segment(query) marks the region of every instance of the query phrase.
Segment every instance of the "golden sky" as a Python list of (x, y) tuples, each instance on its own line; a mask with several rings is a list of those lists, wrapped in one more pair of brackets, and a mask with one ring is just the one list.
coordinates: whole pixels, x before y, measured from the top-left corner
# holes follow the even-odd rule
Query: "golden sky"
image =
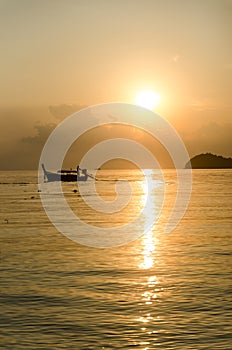
[[(56, 108), (62, 114), (63, 109), (70, 105), (78, 107), (106, 102), (125, 102), (134, 103), (137, 93), (145, 89), (152, 89), (160, 94), (161, 99), (156, 111), (169, 120), (175, 126), (187, 143), (190, 153), (209, 151), (231, 155), (231, 145), (227, 134), (231, 127), (232, 101), (231, 97), (232, 85), (232, 0), (48, 0), (0, 0), (0, 46), (1, 50), (0, 83), (0, 145), (5, 151), (5, 155), (9, 150), (9, 143), (16, 144), (23, 137), (36, 136), (35, 122), (45, 124), (58, 122), (57, 116), (51, 113), (51, 108)], [(17, 130), (12, 130), (11, 125), (18, 125)], [(7, 139), (5, 130), (10, 131)]]

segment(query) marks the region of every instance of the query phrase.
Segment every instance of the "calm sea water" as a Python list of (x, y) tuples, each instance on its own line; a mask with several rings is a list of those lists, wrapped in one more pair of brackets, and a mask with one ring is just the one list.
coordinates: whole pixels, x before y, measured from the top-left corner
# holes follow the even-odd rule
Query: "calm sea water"
[[(199, 349), (222, 350), (231, 349), (231, 246), (231, 231), (232, 225), (231, 210), (232, 202), (231, 170), (193, 170), (194, 179), (192, 197), (187, 212), (178, 227), (170, 235), (162, 234), (163, 225), (175, 198), (176, 180), (173, 171), (165, 171), (165, 182), (168, 199), (165, 204), (159, 220), (152, 230), (137, 240), (121, 247), (106, 249), (99, 249), (83, 246), (70, 240), (57, 231), (48, 220), (41, 204), (37, 186), (37, 172), (0, 172), (0, 198), (1, 288), (0, 295), (1, 325), (0, 348), (5, 349), (170, 349), (176, 350)], [(78, 187), (70, 183), (64, 185), (65, 195), (73, 210), (81, 213), (82, 219), (102, 227), (107, 224), (116, 225), (132, 217), (142, 204), (143, 186), (138, 174), (132, 171), (99, 171), (99, 190), (103, 197), (110, 199), (115, 196), (112, 178), (122, 177), (131, 180), (135, 187), (135, 198), (122, 215), (107, 217), (95, 215), (82, 203), (78, 194), (72, 191)]]

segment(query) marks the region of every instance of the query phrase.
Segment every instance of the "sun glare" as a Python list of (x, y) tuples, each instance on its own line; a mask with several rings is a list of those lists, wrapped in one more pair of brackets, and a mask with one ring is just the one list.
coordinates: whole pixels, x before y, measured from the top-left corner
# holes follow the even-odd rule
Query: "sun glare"
[(154, 91), (150, 90), (146, 90), (142, 91), (136, 96), (135, 103), (140, 106), (150, 110), (152, 110), (159, 104), (160, 100), (160, 95)]

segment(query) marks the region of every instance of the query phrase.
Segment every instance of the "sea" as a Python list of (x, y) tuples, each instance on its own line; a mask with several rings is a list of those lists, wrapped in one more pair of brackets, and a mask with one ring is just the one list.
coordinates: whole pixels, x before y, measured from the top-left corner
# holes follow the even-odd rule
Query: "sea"
[[(93, 233), (92, 246), (84, 245), (65, 236), (50, 221), (42, 204), (36, 171), (0, 171), (0, 229), (1, 263), (0, 304), (1, 321), (0, 348), (12, 350), (67, 349), (89, 350), (93, 349), (190, 350), (230, 350), (232, 346), (232, 323), (231, 316), (232, 282), (231, 278), (232, 222), (232, 170), (192, 170), (193, 177), (192, 192), (188, 207), (177, 227), (168, 233), (163, 229), (175, 203), (178, 181), (174, 170), (165, 170), (162, 180), (154, 169), (147, 173), (155, 187), (165, 188), (165, 195), (161, 198), (158, 190), (150, 192), (155, 203), (163, 203), (157, 215), (155, 205), (151, 207), (149, 215), (155, 218), (153, 227), (145, 231), (141, 223), (134, 227), (134, 238), (123, 244), (113, 242), (112, 247), (98, 247)], [(92, 190), (92, 178), (81, 184), (65, 182), (62, 186), (64, 195), (73, 213), (90, 227), (112, 228), (125, 224), (139, 214), (144, 202), (144, 174), (136, 170), (98, 170), (96, 183), (97, 193)], [(131, 203), (127, 204), (121, 213), (100, 213), (87, 205), (80, 192), (85, 189), (86, 197), (94, 200), (97, 195), (109, 203), (115, 199), (118, 179), (130, 183), (132, 187)], [(119, 194), (126, 197), (128, 188), (123, 185)], [(60, 208), (60, 220), (65, 220), (65, 215)]]

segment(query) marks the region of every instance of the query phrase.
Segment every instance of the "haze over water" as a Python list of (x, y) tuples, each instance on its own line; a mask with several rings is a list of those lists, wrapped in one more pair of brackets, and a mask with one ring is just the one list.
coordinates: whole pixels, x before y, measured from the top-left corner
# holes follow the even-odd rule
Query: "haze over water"
[[(3, 349), (145, 349), (199, 350), (203, 349), (222, 350), (231, 350), (230, 327), (231, 277), (231, 170), (193, 170), (193, 191), (189, 207), (183, 219), (177, 228), (168, 235), (162, 233), (165, 220), (172, 204), (176, 191), (176, 183), (173, 170), (165, 170), (165, 183), (167, 194), (167, 202), (158, 222), (151, 231), (137, 240), (121, 247), (109, 249), (98, 249), (86, 247), (73, 242), (56, 231), (48, 219), (42, 207), (37, 189), (37, 173), (32, 171), (0, 172), (0, 195), (1, 211), (0, 215), (1, 269), (2, 282), (1, 287), (2, 335), (0, 343)], [(112, 178), (122, 177), (131, 181), (136, 191), (134, 205), (129, 206), (124, 215), (115, 216), (115, 224), (120, 224), (129, 217), (133, 217), (133, 210), (143, 202), (142, 180), (136, 171), (113, 171), (101, 170), (99, 174), (99, 187), (104, 198), (113, 199), (114, 195)], [(66, 183), (63, 187), (67, 199), (74, 212), (78, 211), (87, 222), (96, 222), (100, 227), (106, 224), (105, 218), (88, 211), (73, 189), (78, 188), (72, 183)], [(151, 175), (152, 181), (157, 181), (155, 170)], [(154, 196), (154, 203), (160, 200)]]

